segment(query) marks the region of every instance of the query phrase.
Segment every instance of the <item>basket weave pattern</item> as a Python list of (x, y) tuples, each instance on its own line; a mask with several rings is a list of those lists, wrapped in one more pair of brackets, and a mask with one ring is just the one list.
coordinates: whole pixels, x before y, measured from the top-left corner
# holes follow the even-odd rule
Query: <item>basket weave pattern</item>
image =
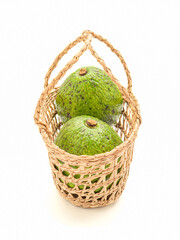
[[(140, 112), (138, 103), (131, 91), (132, 89), (132, 83), (130, 74), (126, 64), (119, 51), (114, 48), (107, 40), (96, 34), (88, 30), (83, 32), (81, 36), (71, 43), (58, 55), (46, 74), (44, 86), (45, 88), (39, 99), (35, 112), (34, 119), (39, 128), (41, 134), (48, 150), (49, 159), (55, 186), (63, 197), (75, 205), (86, 208), (102, 207), (110, 204), (116, 200), (121, 194), (124, 189), (129, 174), (129, 170), (133, 155), (134, 144), (135, 140), (141, 120)], [(70, 154), (59, 148), (53, 143), (62, 125), (61, 119), (57, 114), (55, 105), (55, 101), (58, 89), (56, 86), (57, 83), (74, 64), (78, 61), (80, 57), (87, 49), (90, 51), (120, 90), (123, 96), (124, 101), (123, 106), (123, 112), (114, 128), (124, 142), (112, 150), (112, 151), (92, 156), (78, 156)], [(91, 44), (92, 37), (96, 38), (105, 43), (119, 58), (124, 67), (128, 81), (128, 85), (127, 89), (120, 85), (119, 81), (114, 77), (111, 71), (106, 65), (103, 59), (100, 58), (93, 48)], [(57, 65), (58, 61), (74, 46), (81, 41), (85, 43), (78, 53), (65, 66), (53, 80), (49, 85), (48, 83), (51, 73)]]

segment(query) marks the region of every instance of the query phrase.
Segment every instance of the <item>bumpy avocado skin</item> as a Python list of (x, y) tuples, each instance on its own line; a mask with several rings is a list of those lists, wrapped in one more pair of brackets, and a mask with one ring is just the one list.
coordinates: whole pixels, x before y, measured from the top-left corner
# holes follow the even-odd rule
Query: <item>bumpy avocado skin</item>
[[(60, 130), (55, 141), (55, 144), (67, 152), (72, 154), (79, 155), (93, 155), (102, 153), (110, 151), (114, 148), (122, 143), (122, 141), (118, 134), (106, 123), (94, 117), (90, 116), (78, 116), (71, 119), (66, 123), (64, 125)], [(89, 119), (95, 120), (98, 124), (94, 127), (88, 127), (85, 122)]]
[(109, 124), (110, 125), (116, 123), (122, 111), (123, 105), (123, 100), (122, 95), (117, 86), (113, 83), (111, 79), (106, 72), (98, 68), (91, 66), (82, 68), (87, 70), (87, 74), (80, 76), (79, 72), (81, 68), (76, 71), (70, 75), (64, 82), (61, 86), (57, 94), (56, 102), (57, 112), (61, 116), (64, 123), (70, 119), (76, 116), (84, 115), (88, 115), (96, 117)]

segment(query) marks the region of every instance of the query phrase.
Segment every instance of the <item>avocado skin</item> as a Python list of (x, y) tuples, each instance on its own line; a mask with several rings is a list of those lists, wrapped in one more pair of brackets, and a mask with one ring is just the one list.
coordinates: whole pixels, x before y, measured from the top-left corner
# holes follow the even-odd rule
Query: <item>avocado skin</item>
[[(55, 144), (62, 149), (69, 153), (76, 155), (93, 155), (103, 153), (110, 151), (114, 148), (122, 143), (122, 141), (118, 134), (113, 130), (113, 128), (106, 123), (94, 117), (90, 116), (78, 116), (71, 119), (66, 123), (64, 125), (60, 130), (55, 140)], [(96, 120), (97, 124), (95, 127), (90, 127), (85, 124), (88, 119)]]
[[(60, 87), (57, 94), (56, 100), (56, 104), (57, 112), (61, 117), (63, 123), (67, 122), (71, 118), (82, 115), (88, 115), (96, 117), (105, 122), (111, 125), (116, 123), (122, 111), (123, 107), (123, 100), (122, 95), (117, 86), (111, 79), (106, 72), (98, 68), (92, 66), (88, 66), (79, 69), (73, 73), (69, 75)], [(87, 74), (80, 76), (79, 74), (80, 69), (87, 69)]]

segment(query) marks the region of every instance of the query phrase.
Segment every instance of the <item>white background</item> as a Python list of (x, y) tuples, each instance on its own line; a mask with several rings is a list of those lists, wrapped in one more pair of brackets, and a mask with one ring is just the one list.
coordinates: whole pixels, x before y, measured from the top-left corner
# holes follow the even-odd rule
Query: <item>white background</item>
[[(180, 96), (180, 1), (171, 0), (131, 1), (105, 0), (77, 1), (39, 1), (35, 0), (27, 1), (6, 1), (0, 0), (0, 107), (1, 111), (0, 154), (0, 239), (24, 239), (123, 239), (147, 239), (180, 239), (180, 130), (179, 126), (180, 120)], [(108, 207), (96, 209), (83, 209), (75, 207), (59, 196), (52, 179), (46, 147), (33, 120), (33, 116), (36, 104), (43, 89), (43, 79), (49, 67), (58, 53), (62, 51), (66, 45), (76, 38), (84, 29), (89, 29), (108, 39), (116, 48), (120, 50), (127, 63), (131, 73), (133, 82), (133, 91), (140, 104), (143, 122), (140, 127), (134, 150), (134, 155), (129, 178), (125, 189), (119, 200), (114, 204)], [(114, 74), (124, 86), (128, 84), (122, 67), (117, 58), (101, 45), (96, 43), (96, 49), (100, 56), (104, 58)], [(99, 66), (89, 53), (84, 55), (80, 61), (71, 71), (76, 70), (79, 66), (94, 65)], [(54, 75), (55, 75), (80, 47), (79, 46), (63, 59)]]

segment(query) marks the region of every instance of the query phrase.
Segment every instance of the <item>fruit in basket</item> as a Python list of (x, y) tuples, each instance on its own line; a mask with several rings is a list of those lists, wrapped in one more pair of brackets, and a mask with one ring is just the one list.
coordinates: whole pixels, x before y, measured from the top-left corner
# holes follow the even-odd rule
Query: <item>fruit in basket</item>
[[(111, 150), (122, 143), (122, 141), (118, 134), (106, 123), (94, 117), (90, 116), (78, 116), (73, 118), (66, 123), (64, 125), (60, 130), (55, 140), (55, 144), (62, 149), (69, 153), (77, 155), (93, 155), (103, 153)], [(79, 190), (83, 190), (86, 183), (86, 189), (90, 188), (86, 180), (90, 175), (88, 174), (83, 176), (84, 179), (82, 184), (78, 186)], [(101, 172), (91, 180), (91, 184), (95, 184), (99, 181)], [(75, 185), (73, 182), (66, 182), (67, 186), (74, 189)], [(67, 177), (71, 174), (67, 171), (63, 169), (62, 174)], [(103, 188), (102, 186), (94, 190), (94, 193), (99, 193)], [(78, 179), (82, 176), (78, 173), (74, 174), (74, 179)], [(70, 165), (70, 167), (78, 170), (79, 166)], [(111, 172), (105, 177), (108, 181), (111, 176)], [(113, 181), (107, 186), (107, 190), (111, 188)], [(63, 165), (65, 163), (58, 159), (59, 163)], [(106, 164), (105, 169), (109, 167), (111, 164)], [(63, 183), (65, 182), (60, 178), (59, 180)], [(56, 170), (60, 169), (55, 165)], [(98, 168), (94, 170), (100, 170)], [(86, 168), (91, 168), (91, 166)]]
[(94, 117), (90, 116), (78, 116), (71, 119), (61, 128), (59, 133), (56, 138), (55, 143), (59, 147), (69, 153), (77, 155), (93, 155), (102, 153), (110, 151), (114, 148), (122, 143), (122, 141), (118, 134), (106, 123)]
[(116, 123), (122, 111), (123, 105), (123, 100), (122, 95), (117, 86), (111, 79), (106, 72), (98, 68), (91, 66), (81, 68), (69, 75), (60, 87), (56, 99), (56, 106), (58, 114), (62, 117), (62, 122), (66, 123), (65, 122), (74, 117), (82, 115), (87, 115), (96, 117), (110, 125)]

